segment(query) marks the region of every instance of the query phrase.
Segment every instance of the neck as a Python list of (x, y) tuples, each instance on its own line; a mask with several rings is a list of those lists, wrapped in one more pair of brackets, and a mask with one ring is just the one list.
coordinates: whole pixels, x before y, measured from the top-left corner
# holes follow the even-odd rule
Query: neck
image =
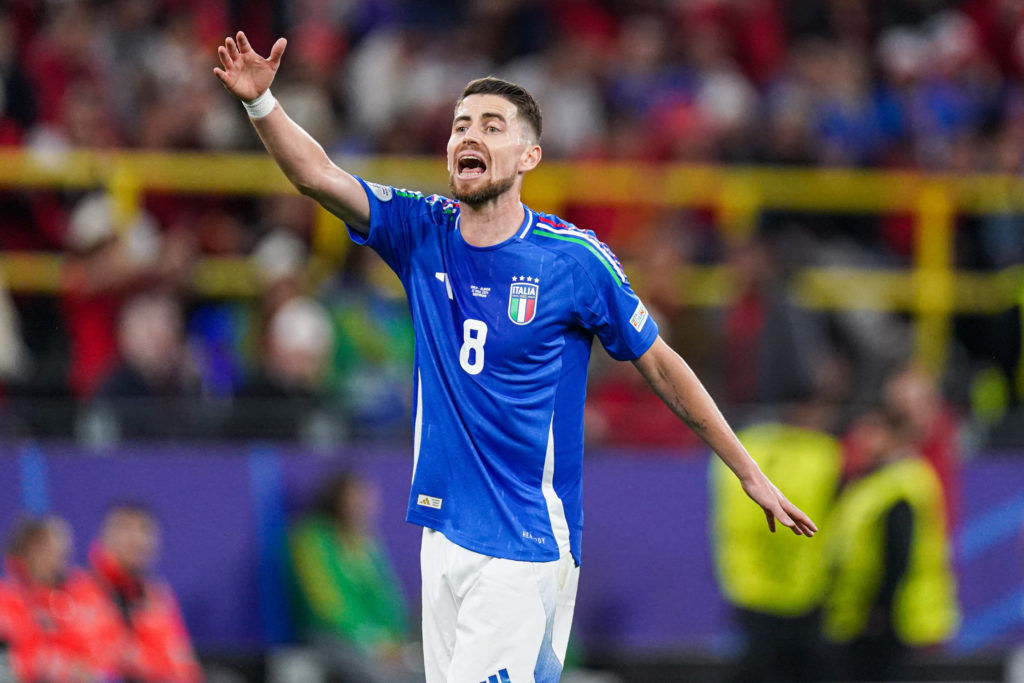
[(460, 219), (460, 229), (463, 239), (472, 246), (481, 247), (493, 246), (510, 238), (518, 231), (525, 217), (525, 210), (520, 201), (518, 191), (510, 191), (482, 205), (473, 207), (461, 202)]

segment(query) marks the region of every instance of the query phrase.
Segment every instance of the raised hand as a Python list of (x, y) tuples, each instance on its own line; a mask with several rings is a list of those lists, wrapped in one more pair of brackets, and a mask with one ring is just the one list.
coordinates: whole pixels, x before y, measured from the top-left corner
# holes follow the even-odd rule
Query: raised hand
[(223, 45), (218, 47), (218, 56), (224, 68), (214, 68), (213, 72), (217, 76), (228, 91), (243, 101), (249, 101), (255, 99), (269, 88), (279, 67), (287, 42), (285, 38), (279, 38), (274, 44), (266, 60), (254, 51), (243, 32), (239, 31), (234, 38), (227, 37)]

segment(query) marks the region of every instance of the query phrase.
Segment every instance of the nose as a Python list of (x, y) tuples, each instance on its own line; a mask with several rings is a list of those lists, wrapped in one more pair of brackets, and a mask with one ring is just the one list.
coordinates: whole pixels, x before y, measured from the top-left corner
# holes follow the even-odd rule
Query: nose
[(464, 144), (467, 143), (478, 143), (478, 132), (476, 126), (469, 126), (464, 135), (463, 140)]

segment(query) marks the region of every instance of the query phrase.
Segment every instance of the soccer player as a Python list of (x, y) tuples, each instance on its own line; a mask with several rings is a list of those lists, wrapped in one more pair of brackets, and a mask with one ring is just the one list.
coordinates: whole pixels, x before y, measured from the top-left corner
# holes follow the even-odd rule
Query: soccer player
[(750, 458), (689, 366), (659, 338), (657, 326), (632, 290), (616, 258), (594, 235), (524, 206), (519, 199), (523, 176), (541, 162), (541, 112), (532, 97), (522, 87), (490, 77), (472, 81), (457, 101), (446, 155), (453, 200), (364, 181), (335, 166), (318, 143), (286, 116), (269, 91), (287, 44), (279, 38), (266, 59), (257, 54), (241, 31), (217, 49), (222, 67), (213, 70), (226, 88), (243, 102), (262, 142), (291, 182), (347, 223), (352, 240), (375, 249), (402, 280), (411, 308), (416, 338), (413, 481), (406, 520), (424, 527), (421, 557), (425, 667), (429, 683), (558, 681), (561, 671), (575, 599), (580, 558), (583, 413), (587, 365), (594, 335), (615, 359), (631, 360), (666, 404), (714, 449), (741, 481), (745, 492), (762, 507), (772, 531), (777, 521), (801, 535), (814, 535), (815, 524), (779, 492)]

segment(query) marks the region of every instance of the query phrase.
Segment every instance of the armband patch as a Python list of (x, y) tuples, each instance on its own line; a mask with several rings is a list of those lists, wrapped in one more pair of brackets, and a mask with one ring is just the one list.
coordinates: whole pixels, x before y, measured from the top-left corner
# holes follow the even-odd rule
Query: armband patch
[(649, 314), (642, 302), (639, 302), (629, 321), (631, 326), (639, 332), (643, 327), (649, 317)]
[(392, 187), (371, 182), (367, 182), (367, 185), (375, 196), (382, 202), (387, 202), (391, 200), (393, 196), (393, 192)]

